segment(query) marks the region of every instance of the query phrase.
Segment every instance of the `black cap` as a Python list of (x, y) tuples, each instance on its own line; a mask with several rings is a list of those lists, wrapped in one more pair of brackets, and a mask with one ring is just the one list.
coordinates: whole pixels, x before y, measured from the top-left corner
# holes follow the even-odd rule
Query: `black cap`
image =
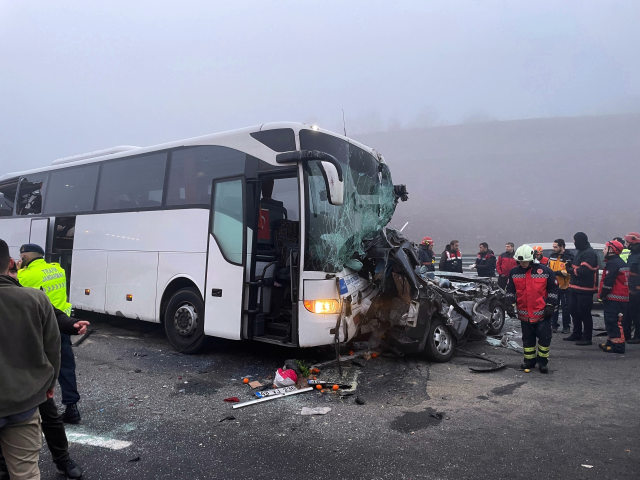
[(23, 253), (31, 252), (38, 253), (42, 255), (45, 253), (43, 249), (39, 245), (35, 244), (25, 244), (21, 246), (20, 251), (21, 255)]

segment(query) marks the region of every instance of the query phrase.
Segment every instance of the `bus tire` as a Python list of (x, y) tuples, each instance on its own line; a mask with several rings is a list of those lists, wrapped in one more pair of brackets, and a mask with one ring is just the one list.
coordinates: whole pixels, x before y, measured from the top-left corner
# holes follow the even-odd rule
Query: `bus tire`
[(170, 343), (178, 352), (188, 354), (194, 354), (199, 352), (205, 347), (206, 339), (204, 332), (204, 304), (197, 289), (193, 287), (189, 287), (181, 289), (174, 293), (168, 302), (165, 310), (164, 323), (165, 332)]
[(438, 363), (444, 363), (450, 361), (454, 354), (457, 342), (454, 335), (440, 318), (433, 317), (425, 345), (425, 355), (431, 360)]

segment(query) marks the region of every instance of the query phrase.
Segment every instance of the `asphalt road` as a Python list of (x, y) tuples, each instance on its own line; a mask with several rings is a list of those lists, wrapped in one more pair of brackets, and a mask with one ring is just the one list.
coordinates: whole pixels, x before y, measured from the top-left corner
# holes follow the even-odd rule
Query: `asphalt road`
[[(68, 427), (71, 456), (85, 469), (85, 479), (257, 479), (318, 477), (353, 479), (419, 478), (438, 479), (637, 479), (640, 475), (640, 345), (628, 345), (626, 355), (604, 354), (596, 347), (577, 347), (555, 335), (552, 344), (549, 375), (520, 372), (521, 355), (480, 341), (465, 346), (466, 350), (485, 354), (508, 365), (506, 369), (489, 373), (471, 373), (469, 366), (489, 365), (479, 360), (458, 356), (450, 364), (430, 364), (420, 356), (393, 358), (383, 356), (363, 362), (361, 366), (345, 363), (343, 381), (350, 382), (365, 405), (355, 404), (355, 395), (341, 399), (335, 392), (311, 392), (235, 410), (222, 399), (237, 395), (243, 402), (252, 398), (251, 388), (241, 382), (245, 376), (269, 384), (286, 358), (297, 358), (310, 363), (332, 358), (330, 348), (297, 350), (252, 343), (217, 341), (205, 355), (189, 356), (174, 353), (158, 325), (107, 317), (90, 318), (96, 332), (76, 350), (81, 401), (82, 425)], [(44, 480), (58, 478), (45, 445), (40, 462)], [(332, 410), (324, 416), (301, 416), (301, 408), (328, 406)], [(336, 368), (323, 368), (318, 379), (338, 380)], [(518, 322), (509, 322), (504, 331), (518, 330)]]

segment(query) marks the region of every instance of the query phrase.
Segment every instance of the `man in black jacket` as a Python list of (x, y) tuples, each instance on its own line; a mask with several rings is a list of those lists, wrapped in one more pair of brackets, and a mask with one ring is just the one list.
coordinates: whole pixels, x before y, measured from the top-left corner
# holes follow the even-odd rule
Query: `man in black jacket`
[(452, 240), (445, 248), (445, 250), (442, 254), (439, 264), (439, 270), (442, 271), (463, 273), (462, 264), (462, 258), (461, 253), (459, 249), (459, 244), (458, 240)]
[[(70, 479), (78, 479), (82, 477), (83, 471), (71, 458), (68, 451), (68, 440), (66, 436), (65, 427), (62, 418), (59, 414), (53, 396), (38, 406), (41, 419), (41, 427), (58, 473), (63, 474)], [(90, 322), (72, 319), (60, 310), (54, 307), (55, 316), (60, 333), (70, 335), (84, 335)], [(0, 452), (0, 480), (10, 479), (8, 469), (1, 451)], [(9, 274), (17, 283), (17, 272), (15, 268), (10, 268)]]
[(490, 250), (487, 242), (482, 242), (479, 246), (479, 252), (474, 264), (468, 268), (472, 269), (476, 269), (478, 277), (495, 277), (496, 267), (496, 258), (494, 252)]
[(566, 341), (574, 341), (576, 345), (583, 346), (592, 345), (593, 322), (591, 312), (593, 304), (593, 296), (598, 290), (599, 262), (597, 254), (591, 246), (585, 233), (577, 232), (574, 236), (574, 245), (578, 251), (574, 262), (565, 263), (565, 268), (570, 277), (570, 295), (571, 315), (574, 327), (573, 333), (569, 336), (562, 339)]

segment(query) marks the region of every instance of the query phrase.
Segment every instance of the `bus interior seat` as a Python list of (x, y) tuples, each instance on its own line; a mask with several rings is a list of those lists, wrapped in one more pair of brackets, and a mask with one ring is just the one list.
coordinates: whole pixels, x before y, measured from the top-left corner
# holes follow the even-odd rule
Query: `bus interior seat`
[(287, 211), (282, 202), (266, 198), (262, 198), (260, 204), (260, 217), (257, 244), (257, 251), (260, 256), (270, 256), (275, 258), (276, 252), (274, 237), (276, 226), (276, 222), (280, 220), (286, 220), (288, 217)]

